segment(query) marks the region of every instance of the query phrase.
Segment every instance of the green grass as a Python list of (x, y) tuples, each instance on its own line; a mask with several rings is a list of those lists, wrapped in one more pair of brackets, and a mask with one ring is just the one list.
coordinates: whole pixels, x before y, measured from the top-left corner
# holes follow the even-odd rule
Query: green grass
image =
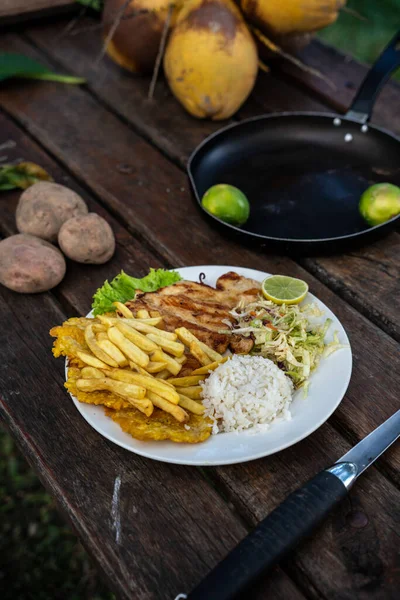
[(80, 543), (59, 514), (50, 495), (46, 492), (36, 476), (16, 449), (13, 440), (0, 424), (0, 587), (2, 600), (111, 600), (115, 598), (104, 585)]
[[(358, 60), (370, 64), (374, 61), (400, 27), (400, 0), (348, 0), (347, 7), (356, 11), (367, 20), (362, 21), (342, 11), (336, 23), (320, 32), (319, 36), (323, 41), (336, 47), (344, 52), (355, 56)], [(395, 78), (400, 79), (399, 71)]]

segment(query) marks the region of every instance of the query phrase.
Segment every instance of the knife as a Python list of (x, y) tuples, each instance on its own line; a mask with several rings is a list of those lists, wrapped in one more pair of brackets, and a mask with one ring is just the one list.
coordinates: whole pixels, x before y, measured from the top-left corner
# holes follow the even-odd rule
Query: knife
[(190, 600), (232, 600), (245, 591), (247, 587), (278, 562), (319, 524), (339, 501), (344, 498), (358, 477), (384, 452), (400, 437), (400, 409), (337, 461), (334, 465), (322, 471), (302, 487), (290, 494), (285, 501), (274, 510), (224, 559), (205, 578), (189, 595), (179, 594), (179, 598)]

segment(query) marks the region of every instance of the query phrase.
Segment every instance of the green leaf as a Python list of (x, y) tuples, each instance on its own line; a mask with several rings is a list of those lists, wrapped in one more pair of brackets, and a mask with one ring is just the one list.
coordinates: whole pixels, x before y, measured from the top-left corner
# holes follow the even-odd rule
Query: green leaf
[(103, 10), (104, 6), (104, 0), (75, 0), (76, 2), (94, 10), (100, 12)]
[(150, 269), (150, 273), (146, 276), (140, 279), (135, 278), (128, 275), (123, 271), (110, 282), (106, 281), (102, 287), (98, 289), (93, 298), (92, 308), (95, 316), (101, 314), (108, 312), (114, 312), (116, 309), (112, 302), (118, 301), (124, 303), (135, 298), (136, 289), (145, 292), (151, 292), (163, 287), (174, 284), (182, 279), (178, 273), (174, 271), (167, 271), (163, 269)]
[(28, 78), (42, 80), (55, 81), (70, 84), (80, 84), (85, 83), (85, 79), (78, 77), (54, 73), (35, 60), (20, 54), (10, 53), (0, 53), (0, 82), (12, 77), (23, 78)]
[(40, 181), (53, 181), (52, 177), (40, 166), (30, 162), (22, 162), (16, 165), (4, 165), (0, 167), (0, 190), (4, 191), (18, 188), (25, 189)]

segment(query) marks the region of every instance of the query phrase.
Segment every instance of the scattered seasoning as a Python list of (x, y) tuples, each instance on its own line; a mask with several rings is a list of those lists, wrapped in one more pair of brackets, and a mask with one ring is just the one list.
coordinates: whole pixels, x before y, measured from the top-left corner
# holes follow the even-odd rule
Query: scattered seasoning
[(368, 127), (365, 123), (363, 126), (362, 124), (361, 131), (364, 133), (368, 132)]
[(353, 138), (352, 134), (348, 133), (347, 133), (344, 138), (345, 142), (350, 142), (354, 139)]
[(200, 284), (203, 284), (206, 277), (205, 273), (200, 273), (199, 276), (199, 280)]
[(339, 126), (341, 125), (341, 119), (336, 117), (337, 118), (334, 118), (333, 122), (334, 126), (338, 127)]

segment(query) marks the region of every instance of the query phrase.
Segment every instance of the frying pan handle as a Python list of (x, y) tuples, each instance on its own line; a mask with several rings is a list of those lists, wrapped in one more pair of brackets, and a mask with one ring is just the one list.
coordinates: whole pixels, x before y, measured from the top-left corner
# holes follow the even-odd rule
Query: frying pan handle
[(400, 66), (400, 30), (384, 50), (366, 76), (346, 116), (360, 122), (365, 123), (369, 120), (377, 97), (381, 89), (388, 79), (393, 70)]

